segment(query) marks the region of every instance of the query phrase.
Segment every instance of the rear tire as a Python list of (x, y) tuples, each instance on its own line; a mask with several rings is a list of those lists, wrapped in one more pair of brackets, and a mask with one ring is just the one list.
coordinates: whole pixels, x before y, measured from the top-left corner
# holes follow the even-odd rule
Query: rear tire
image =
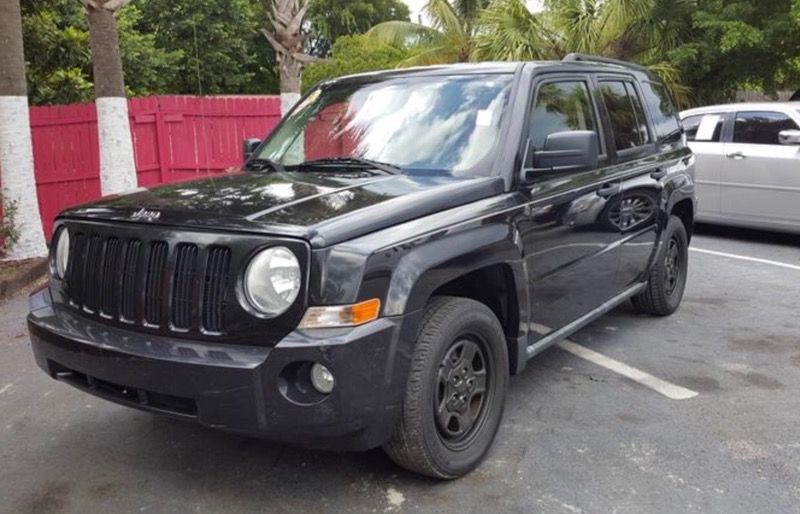
[(484, 304), (470, 299), (450, 297), (434, 297), (428, 305), (422, 320), (413, 356), (400, 420), (390, 441), (384, 445), (384, 450), (395, 463), (411, 471), (436, 478), (451, 479), (465, 475), (476, 467), (487, 453), (494, 439), (502, 417), (509, 376), (508, 353), (503, 329), (493, 312)]
[(686, 229), (681, 219), (673, 215), (669, 219), (664, 236), (664, 247), (652, 269), (645, 290), (632, 298), (633, 305), (640, 312), (658, 316), (666, 316), (675, 312), (680, 304), (684, 293), (688, 269), (688, 239)]

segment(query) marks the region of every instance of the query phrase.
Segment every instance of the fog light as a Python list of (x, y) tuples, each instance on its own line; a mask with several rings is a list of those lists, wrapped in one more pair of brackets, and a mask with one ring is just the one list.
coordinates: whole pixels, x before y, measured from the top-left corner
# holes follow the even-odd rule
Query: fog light
[(334, 376), (326, 366), (316, 363), (312, 366), (310, 374), (311, 382), (314, 388), (321, 393), (328, 394), (332, 392), (335, 382)]

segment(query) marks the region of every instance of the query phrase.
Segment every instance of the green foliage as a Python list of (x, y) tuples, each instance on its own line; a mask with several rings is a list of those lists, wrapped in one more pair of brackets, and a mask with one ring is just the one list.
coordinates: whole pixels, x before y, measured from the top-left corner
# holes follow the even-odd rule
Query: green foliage
[(545, 0), (543, 12), (531, 13), (522, 0), (495, 0), (481, 15), (482, 28), (477, 35), (476, 51), (473, 57), (480, 60), (508, 60), (559, 59), (572, 51), (633, 61), (646, 65), (668, 86), (675, 97), (684, 105), (688, 101), (686, 88), (682, 87), (682, 73), (671, 64), (667, 54), (680, 44), (690, 25), (693, 0)]
[(422, 27), (411, 23), (390, 22), (377, 25), (366, 33), (371, 39), (407, 49), (412, 54), (403, 64), (428, 64), (469, 61), (558, 59), (570, 52), (580, 52), (636, 61), (650, 66), (670, 88), (674, 95), (685, 102), (685, 89), (681, 87), (681, 73), (667, 60), (667, 53), (679, 45), (690, 24), (690, 15), (694, 0), (545, 0), (543, 13), (532, 13), (523, 0), (495, 0), (487, 6), (479, 0), (428, 0), (425, 9), (433, 27)]
[(23, 19), (23, 34), (27, 67), (27, 77), (29, 96), (32, 103), (37, 104), (79, 102), (91, 98), (91, 94), (89, 41), (86, 21), (79, 3), (71, 0), (22, 0), (21, 4)]
[(150, 32), (140, 27), (143, 15), (137, 4), (130, 4), (119, 11), (117, 22), (120, 39), (120, 52), (122, 56), (126, 87), (129, 95), (136, 96), (146, 95), (152, 92), (162, 92), (169, 91), (171, 87), (171, 78), (176, 67), (180, 65), (181, 54), (174, 50), (165, 48), (157, 44), (155, 36)]
[(321, 57), (329, 57), (332, 45), (340, 36), (347, 35), (361, 34), (378, 23), (394, 20), (408, 21), (409, 15), (409, 10), (406, 4), (399, 0), (309, 0), (307, 19), (310, 23), (311, 33), (309, 44), (309, 54)]
[[(87, 19), (80, 2), (73, 0), (22, 0), (23, 30), (26, 58), (29, 95), (33, 104), (68, 103), (86, 101), (92, 99), (92, 70)], [(156, 46), (153, 36), (139, 31), (136, 27), (141, 18), (141, 13), (134, 3), (120, 11), (118, 18), (121, 57), (126, 75), (126, 86), (132, 95), (163, 91), (168, 88), (168, 79), (177, 62), (177, 54)]]
[(698, 0), (698, 6), (692, 17), (691, 32), (670, 56), (686, 77), (687, 86), (693, 91), (694, 103), (702, 104), (729, 101), (738, 90), (750, 89), (773, 93), (781, 89), (797, 89), (800, 85), (800, 62), (798, 51), (800, 47), (800, 0)]
[(408, 51), (397, 47), (368, 40), (362, 34), (352, 36), (342, 36), (337, 39), (332, 48), (331, 58), (308, 65), (304, 72), (302, 79), (303, 90), (305, 91), (318, 82), (350, 74), (383, 69), (395, 68), (409, 56)]
[(482, 28), (476, 37), (475, 59), (480, 60), (504, 60), (521, 61), (560, 58), (562, 53), (558, 46), (558, 35), (551, 31), (542, 15), (531, 12), (522, 0), (496, 0), (491, 7), (482, 12), (480, 20)]
[(729, 100), (738, 89), (758, 89), (771, 93), (782, 88), (798, 89), (800, 81), (800, 0), (544, 0), (542, 12), (530, 12), (524, 0), (493, 0), (475, 20), (467, 14), (475, 11), (462, 5), (466, 0), (429, 0), (425, 8), (434, 27), (396, 22), (379, 24), (367, 33), (372, 39), (407, 49), (412, 54), (403, 64), (421, 64), (455, 62), (467, 60), (520, 60), (557, 59), (572, 51), (617, 58), (644, 64), (665, 83), (682, 106)]
[(409, 56), (401, 64), (406, 66), (439, 64), (469, 61), (473, 55), (479, 10), (485, 3), (481, 0), (460, 0), (451, 2), (447, 0), (428, 0), (424, 8), (425, 13), (433, 26), (428, 26), (417, 23), (396, 21), (384, 22), (373, 27), (365, 35), (368, 40), (378, 43), (392, 45), (409, 51)]
[[(303, 82), (305, 88), (319, 79), (389, 67), (483, 60), (557, 59), (574, 50), (644, 63), (665, 82), (682, 104), (728, 101), (740, 89), (756, 89), (768, 92), (800, 88), (800, 0), (543, 0), (542, 12), (531, 12), (522, 0), (428, 0), (424, 10), (432, 26), (408, 22), (408, 10), (402, 0), (310, 0), (308, 23), (312, 33), (306, 49), (312, 54), (332, 58), (307, 66)], [(257, 31), (266, 25), (269, 0), (135, 0), (118, 14), (121, 52), (127, 87), (131, 95), (158, 93), (213, 94), (270, 93), (279, 90), (273, 49)], [(33, 104), (85, 101), (92, 97), (92, 77), (86, 16), (79, 0), (21, 0), (30, 97)]]
[[(277, 91), (274, 52), (256, 30), (266, 17), (263, 3), (254, 3), (243, 0), (136, 0), (120, 10), (117, 18), (120, 41), (120, 50), (128, 93), (133, 96), (164, 93), (177, 94), (222, 94), (269, 93)], [(78, 0), (21, 0), (29, 95), (32, 104), (56, 104), (89, 101), (93, 96), (91, 58), (89, 46), (88, 24), (83, 7)]]
[(20, 236), (19, 232), (15, 224), (16, 216), (18, 209), (17, 200), (7, 200), (7, 194), (2, 197), (3, 203), (2, 213), (0, 213), (0, 257), (5, 257), (18, 241)]
[(171, 93), (188, 94), (263, 93), (277, 91), (277, 77), (274, 70), (275, 56), (267, 41), (257, 31), (266, 21), (266, 2), (254, 2), (243, 0), (135, 0), (136, 4), (143, 13), (135, 28), (143, 33), (153, 35), (157, 46), (178, 55), (176, 66), (169, 75), (166, 89)]

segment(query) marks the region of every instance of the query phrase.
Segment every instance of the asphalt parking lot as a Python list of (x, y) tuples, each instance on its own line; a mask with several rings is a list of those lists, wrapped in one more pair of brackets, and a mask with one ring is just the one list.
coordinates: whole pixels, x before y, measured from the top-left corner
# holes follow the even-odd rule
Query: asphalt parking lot
[[(379, 450), (358, 454), (340, 454), (309, 451), (233, 436), (124, 408), (86, 395), (46, 377), (33, 363), (24, 322), (26, 299), (18, 296), (0, 307), (0, 511), (17, 513), (78, 512), (492, 512), (557, 513), (800, 512), (800, 261), (800, 237), (703, 227), (692, 242), (689, 282), (682, 307), (673, 317), (657, 319), (635, 314), (630, 307), (623, 306), (575, 335), (571, 340), (606, 359), (656, 377), (657, 385), (638, 382), (559, 347), (550, 349), (530, 362), (526, 371), (512, 380), (504, 422), (489, 458), (475, 473), (455, 482), (435, 482), (397, 469)], [(696, 393), (685, 399), (671, 399), (658, 384)]]

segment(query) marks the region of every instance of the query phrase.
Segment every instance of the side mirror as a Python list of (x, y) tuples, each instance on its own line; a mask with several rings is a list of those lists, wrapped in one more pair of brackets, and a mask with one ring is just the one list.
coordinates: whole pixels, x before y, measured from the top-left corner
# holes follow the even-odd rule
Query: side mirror
[(595, 131), (569, 131), (550, 134), (545, 141), (544, 150), (534, 153), (534, 167), (538, 169), (550, 169), (554, 171), (569, 171), (583, 168), (588, 169), (596, 168), (598, 163), (598, 137)]
[(535, 151), (529, 146), (527, 154), (524, 172), (526, 181), (530, 178), (530, 174), (553, 172), (563, 172), (594, 169), (598, 166), (599, 156), (599, 141), (597, 133), (593, 131), (566, 131), (551, 134), (547, 136), (543, 150)]
[(255, 138), (252, 138), (244, 140), (242, 148), (243, 160), (246, 163), (252, 156), (255, 151), (261, 143), (261, 140)]
[(779, 133), (779, 143), (782, 145), (800, 145), (800, 130), (789, 129), (791, 130), (784, 130)]

